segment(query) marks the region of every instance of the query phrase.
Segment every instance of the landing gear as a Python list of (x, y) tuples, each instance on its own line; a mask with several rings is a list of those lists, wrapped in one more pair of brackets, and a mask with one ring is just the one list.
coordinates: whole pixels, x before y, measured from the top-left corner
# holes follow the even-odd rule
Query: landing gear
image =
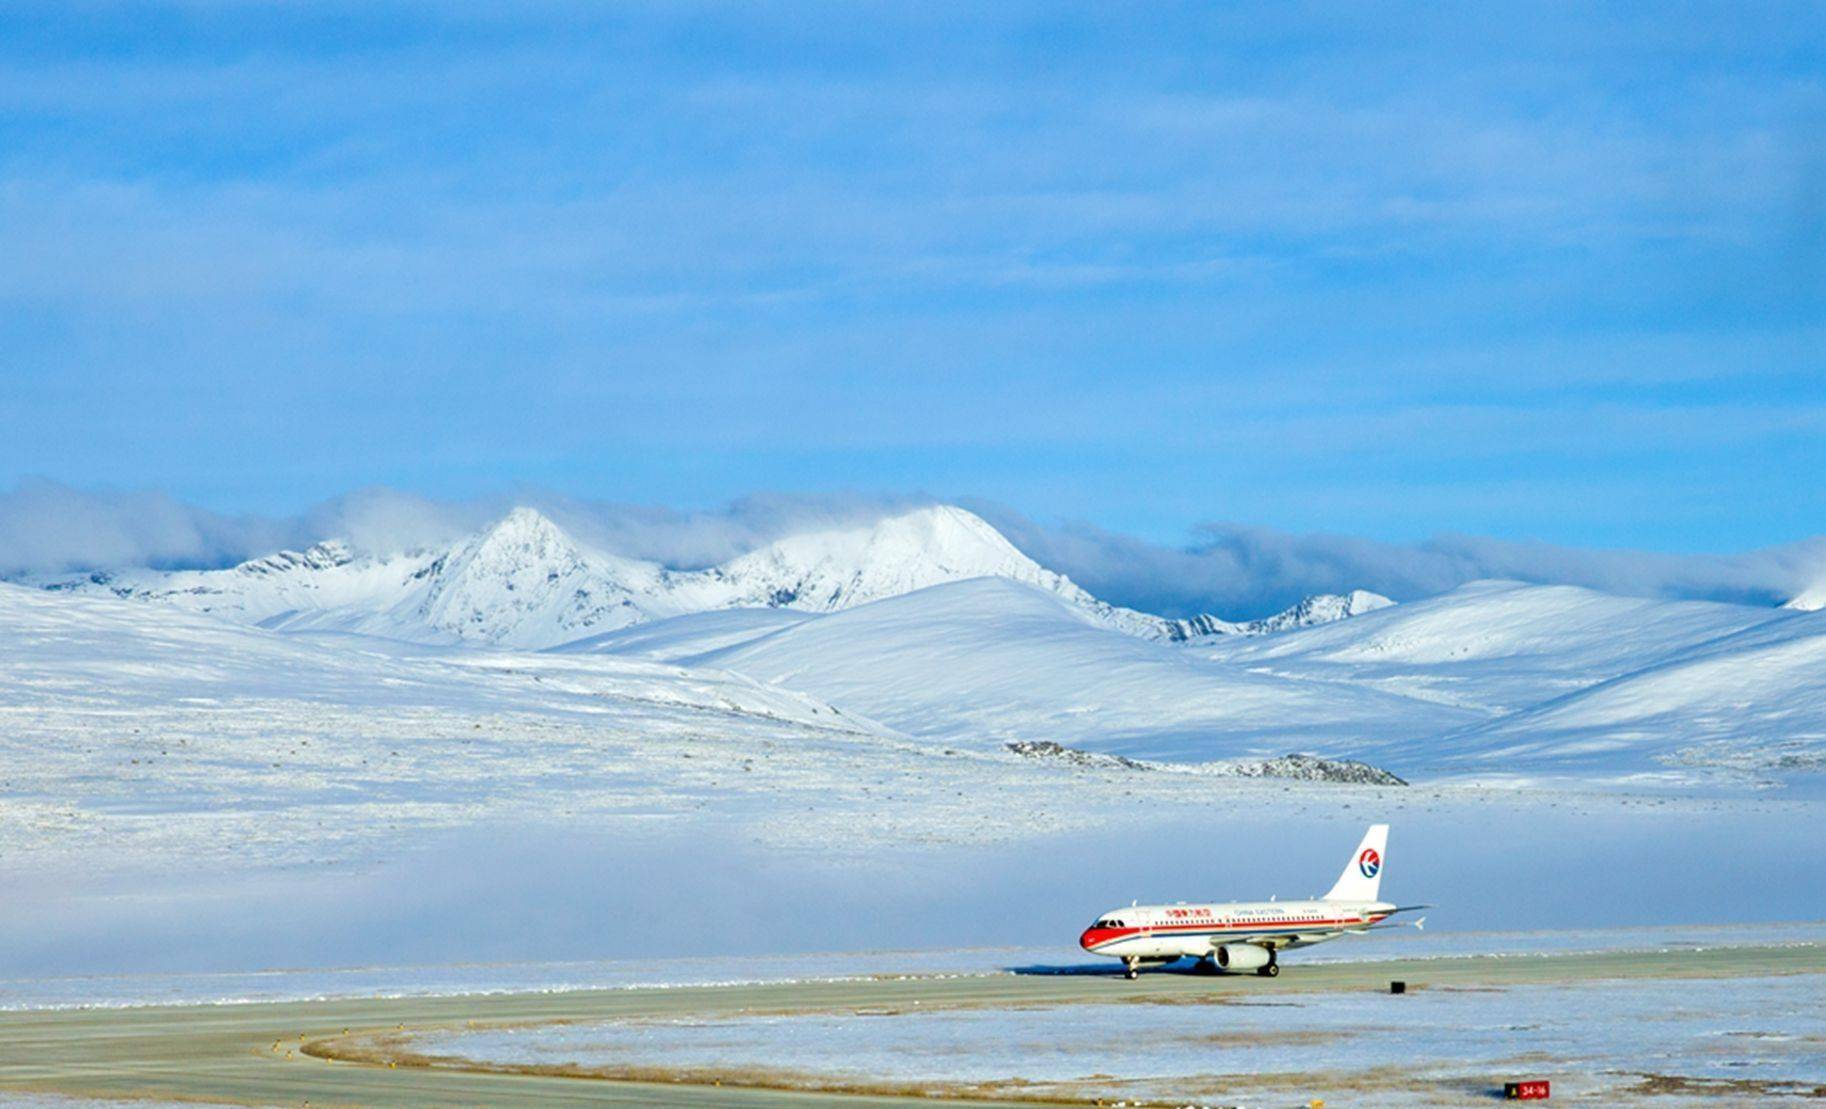
[(1258, 976), (1273, 978), (1279, 976), (1280, 970), (1274, 951), (1270, 949), (1268, 962), (1255, 970)]
[(1138, 978), (1139, 959), (1134, 957), (1128, 957), (1124, 959), (1125, 969), (1125, 977), (1130, 980)]

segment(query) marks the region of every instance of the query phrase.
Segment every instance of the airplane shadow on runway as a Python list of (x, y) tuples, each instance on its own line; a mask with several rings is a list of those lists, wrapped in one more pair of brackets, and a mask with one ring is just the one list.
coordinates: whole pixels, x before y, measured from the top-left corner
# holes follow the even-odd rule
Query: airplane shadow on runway
[[(1100, 963), (1032, 964), (1003, 967), (1007, 973), (1026, 976), (1076, 976), (1121, 977), (1126, 973), (1120, 962)], [(1205, 976), (1223, 973), (1209, 969), (1209, 964), (1201, 960), (1187, 958), (1168, 964), (1144, 967), (1142, 973), (1165, 973), (1192, 976)]]

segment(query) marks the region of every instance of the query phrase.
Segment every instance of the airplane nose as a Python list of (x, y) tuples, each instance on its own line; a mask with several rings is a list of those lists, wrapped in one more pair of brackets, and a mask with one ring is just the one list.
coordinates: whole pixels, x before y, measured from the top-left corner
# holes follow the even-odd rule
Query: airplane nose
[(1093, 943), (1095, 929), (1087, 929), (1080, 935), (1080, 947), (1088, 951)]

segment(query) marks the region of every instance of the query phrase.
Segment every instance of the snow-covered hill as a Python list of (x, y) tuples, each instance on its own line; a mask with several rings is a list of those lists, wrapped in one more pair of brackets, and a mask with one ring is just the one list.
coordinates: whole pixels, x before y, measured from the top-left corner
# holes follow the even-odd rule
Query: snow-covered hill
[(1258, 636), (1316, 626), (1392, 606), (1395, 602), (1385, 596), (1365, 590), (1354, 590), (1346, 594), (1315, 594), (1272, 616), (1250, 621), (1234, 622), (1208, 615), (1165, 621), (1158, 631), (1151, 629), (1141, 632), (1145, 637), (1162, 639), (1172, 642), (1194, 642), (1214, 636)]
[(1475, 714), (1428, 702), (1321, 681), (1295, 681), (1203, 659), (1181, 648), (1113, 632), (1056, 594), (1014, 581), (984, 578), (935, 586), (799, 624), (681, 662), (740, 672), (782, 687), (800, 690), (913, 735), (968, 741), (1054, 740), (1085, 749), (1147, 758), (1189, 760), (1284, 754), (1291, 749), (1338, 755), (1417, 732), (1434, 734), (1477, 719)]
[(1549, 771), (1593, 776), (1700, 765), (1762, 770), (1826, 768), (1826, 613), (1615, 596), (1587, 589), (1496, 581), (1471, 583), (1449, 593), (1333, 624), (1274, 637), (1210, 641), (1188, 651), (1211, 661), (1293, 679), (1357, 685), (1482, 713), (1485, 721), (1365, 752), (1372, 761), (1417, 772), (1493, 775)]
[(693, 613), (605, 632), (566, 643), (550, 650), (562, 653), (589, 653), (618, 654), (661, 661), (678, 661), (747, 642), (818, 617), (813, 614), (787, 609), (739, 608)]
[[(770, 718), (823, 727), (842, 719), (831, 707), (799, 694), (728, 673), (663, 665), (641, 660), (403, 649), (366, 637), (277, 634), (189, 613), (125, 604), (102, 598), (59, 595), (0, 582), (0, 707), (49, 709), (69, 699), (115, 704), (130, 718), (130, 707), (177, 703), (203, 706), (270, 697), (381, 708), (403, 705), (473, 711), (560, 707), (588, 713), (600, 710), (604, 696)], [(865, 721), (849, 721), (842, 726), (878, 731)]]
[(1549, 764), (1568, 772), (1592, 772), (1654, 760), (1664, 765), (1723, 767), (1760, 772), (1784, 770), (1815, 774), (1826, 770), (1826, 612), (1811, 612), (1765, 620), (1682, 651), (1671, 652), (1643, 667), (1549, 700), (1453, 738), (1442, 769), (1503, 773), (1531, 765)]
[(1055, 595), (1007, 581), (986, 579), (939, 586), (782, 628), (748, 627), (695, 657), (685, 650), (709, 637), (670, 636), (668, 658), (735, 671), (819, 698), (912, 734), (950, 741), (1051, 741), (1090, 751), (1178, 761), (1255, 756), (1297, 750), (1360, 759), (1401, 774), (1575, 773), (1598, 778), (1705, 764), (1798, 768), (1826, 764), (1826, 669), (1826, 616), (1746, 606), (1619, 597), (1572, 587), (1481, 582), (1420, 602), (1272, 636), (1227, 637), (1188, 647), (1113, 634)]
[(1577, 587), (1488, 581), (1470, 583), (1449, 593), (1285, 635), (1208, 641), (1187, 649), (1212, 660), (1290, 676), (1352, 683), (1495, 714), (1515, 711), (1661, 661), (1709, 641), (1780, 617), (1778, 610), (1705, 602), (1677, 602), (1613, 595)]
[(1051, 593), (1102, 625), (1146, 638), (1179, 641), (1213, 635), (1256, 634), (1340, 618), (1390, 603), (1374, 594), (1313, 598), (1269, 620), (1239, 624), (1208, 617), (1177, 621), (1109, 605), (1026, 556), (986, 522), (961, 508), (936, 504), (861, 525), (792, 535), (706, 570), (681, 571), (588, 548), (532, 508), (517, 508), (488, 528), (445, 549), (381, 556), (360, 556), (344, 542), (325, 542), (302, 552), (282, 552), (223, 570), (164, 572), (134, 569), (37, 582), (48, 589), (160, 602), (274, 629), (347, 631), (424, 642), (473, 642), (522, 647), (548, 647), (684, 614), (748, 608), (822, 613), (836, 611), (947, 582), (989, 577), (1024, 583)]

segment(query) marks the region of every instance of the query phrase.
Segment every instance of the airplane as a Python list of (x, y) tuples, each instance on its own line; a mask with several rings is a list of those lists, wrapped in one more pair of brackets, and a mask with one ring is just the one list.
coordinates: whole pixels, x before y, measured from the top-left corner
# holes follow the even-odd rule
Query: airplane
[[(1122, 959), (1127, 979), (1136, 979), (1140, 967), (1167, 964), (1189, 956), (1201, 960), (1201, 970), (1251, 971), (1270, 978), (1279, 975), (1278, 952), (1395, 924), (1383, 924), (1393, 914), (1431, 908), (1427, 905), (1399, 906), (1377, 900), (1386, 857), (1387, 824), (1374, 824), (1368, 830), (1331, 890), (1317, 900), (1135, 906), (1111, 910), (1100, 915), (1078, 940), (1084, 951)], [(1424, 916), (1411, 925), (1423, 929)]]

